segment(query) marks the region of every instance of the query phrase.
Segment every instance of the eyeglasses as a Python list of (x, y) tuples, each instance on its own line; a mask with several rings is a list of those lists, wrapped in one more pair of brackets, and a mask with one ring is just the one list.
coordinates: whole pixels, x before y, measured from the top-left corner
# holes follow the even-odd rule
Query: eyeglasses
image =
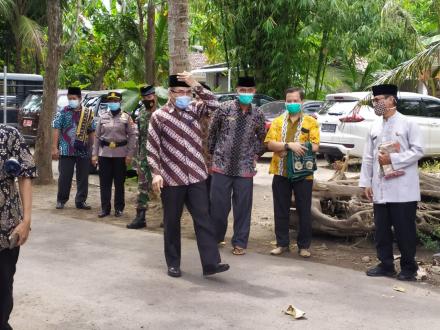
[(172, 88), (171, 92), (173, 92), (175, 94), (182, 96), (184, 95), (191, 96), (193, 95), (192, 90), (173, 90)]

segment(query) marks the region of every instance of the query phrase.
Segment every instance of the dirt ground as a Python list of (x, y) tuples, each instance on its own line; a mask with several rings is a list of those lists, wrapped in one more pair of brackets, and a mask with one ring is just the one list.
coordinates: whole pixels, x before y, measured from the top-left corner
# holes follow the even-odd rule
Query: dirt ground
[[(92, 207), (92, 211), (77, 210), (74, 205), (75, 182), (72, 188), (71, 199), (63, 210), (55, 210), (57, 187), (56, 183), (48, 186), (34, 186), (34, 208), (42, 210), (52, 210), (54, 217), (58, 214), (89, 221), (100, 222), (124, 228), (135, 217), (136, 182), (132, 179), (127, 180), (126, 187), (126, 208), (124, 214), (120, 219), (110, 216), (100, 220), (97, 216), (100, 209), (99, 180), (97, 175), (90, 175), (90, 181), (88, 202)], [(371, 237), (357, 238), (340, 238), (321, 236), (314, 236), (311, 249), (312, 255), (310, 261), (363, 271), (377, 263), (374, 245)], [(265, 158), (258, 165), (259, 174), (254, 178), (254, 195), (251, 231), (249, 242), (248, 251), (263, 254), (268, 254), (275, 244), (273, 206), (271, 187), (271, 178), (268, 174), (269, 159)], [(417, 252), (417, 260), (422, 268), (428, 268), (427, 279), (422, 282), (428, 285), (440, 287), (440, 275), (430, 274), (429, 267), (432, 263), (433, 251), (429, 251), (419, 246)], [(162, 211), (159, 199), (153, 196), (147, 215), (147, 231), (162, 233), (160, 226), (162, 219)], [(195, 239), (192, 221), (189, 214), (186, 210), (182, 217), (182, 237)], [(325, 161), (320, 161), (316, 177), (320, 180), (326, 180), (334, 173), (326, 165)], [(296, 232), (292, 230), (291, 235), (292, 239), (291, 254), (285, 254), (280, 258), (293, 259), (299, 259), (295, 243)], [(228, 229), (226, 245), (223, 249), (231, 250), (230, 242), (232, 225)], [(56, 164), (54, 164), (55, 177), (57, 177)], [(348, 176), (357, 174), (348, 172)], [(230, 215), (230, 224), (234, 221)], [(231, 254), (230, 258), (237, 257)], [(399, 253), (396, 248), (395, 253)]]

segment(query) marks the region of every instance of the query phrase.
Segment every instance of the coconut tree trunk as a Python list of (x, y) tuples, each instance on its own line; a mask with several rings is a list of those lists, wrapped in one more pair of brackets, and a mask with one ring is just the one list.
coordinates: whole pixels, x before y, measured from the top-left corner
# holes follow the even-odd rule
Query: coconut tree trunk
[(22, 43), (19, 36), (15, 36), (15, 72), (20, 73), (22, 72)]
[(155, 50), (155, 13), (156, 9), (154, 0), (149, 0), (148, 4), (147, 21), (148, 28), (147, 33), (147, 39), (145, 45), (145, 61), (146, 83), (153, 85), (155, 81), (156, 75)]
[(40, 184), (51, 184), (53, 179), (51, 153), (46, 151), (51, 150), (52, 138), (52, 131), (51, 124), (53, 116), (57, 103), (58, 82), (59, 68), (62, 52), (61, 38), (62, 36), (62, 14), (60, 0), (47, 0), (48, 47), (45, 66), (44, 89), (43, 95), (42, 110), (39, 120), (38, 134), (36, 139), (35, 158), (36, 164), (39, 172), (39, 176), (35, 183)]
[(188, 13), (188, 0), (168, 0), (169, 7), (168, 20), (168, 31), (169, 53), (169, 62), (170, 66), (169, 71), (170, 74), (176, 74), (185, 70), (189, 70), (189, 62), (188, 49), (189, 45), (188, 34), (188, 26), (189, 22)]

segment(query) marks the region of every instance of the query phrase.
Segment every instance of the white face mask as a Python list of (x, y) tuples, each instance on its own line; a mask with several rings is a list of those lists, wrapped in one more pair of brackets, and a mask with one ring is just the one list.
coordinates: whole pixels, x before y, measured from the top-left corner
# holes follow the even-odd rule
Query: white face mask
[(73, 99), (74, 100), (70, 100), (69, 99), (68, 104), (70, 108), (74, 109), (78, 108), (79, 104), (79, 100)]

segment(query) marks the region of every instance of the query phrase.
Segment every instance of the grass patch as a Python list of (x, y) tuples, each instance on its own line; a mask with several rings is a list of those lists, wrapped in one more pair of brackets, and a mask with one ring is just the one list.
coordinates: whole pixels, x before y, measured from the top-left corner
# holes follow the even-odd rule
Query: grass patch
[(440, 160), (426, 160), (428, 161), (423, 161), (420, 166), (420, 168), (423, 172), (432, 173), (440, 173)]

